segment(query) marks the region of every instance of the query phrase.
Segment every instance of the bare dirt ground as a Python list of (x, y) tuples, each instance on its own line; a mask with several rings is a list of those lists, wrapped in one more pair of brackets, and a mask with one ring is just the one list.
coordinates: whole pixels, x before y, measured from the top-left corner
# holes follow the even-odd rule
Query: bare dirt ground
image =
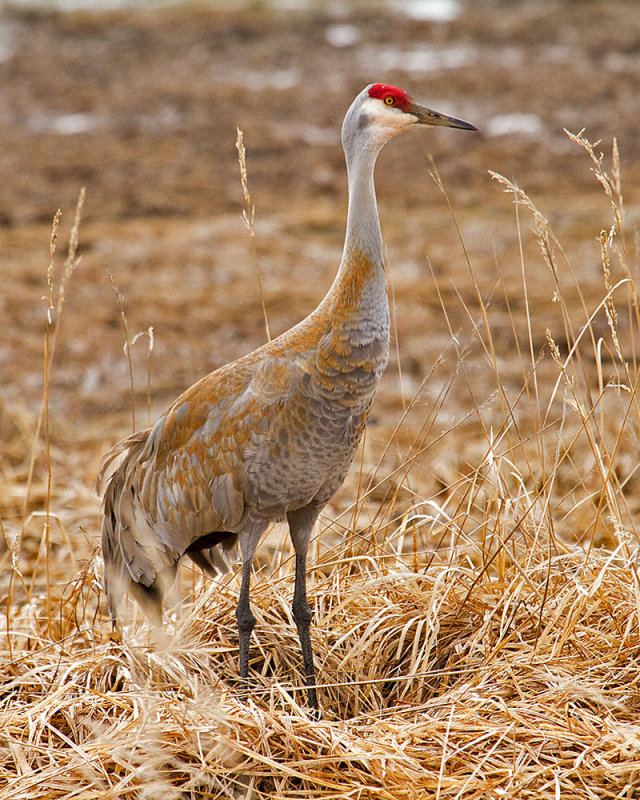
[[(12, 553), (22, 581), (12, 586), (13, 601), (72, 581), (98, 547), (100, 520), (95, 484), (100, 457), (131, 428), (131, 389), (122, 316), (110, 275), (122, 294), (129, 338), (153, 328), (153, 354), (144, 335), (133, 345), (136, 426), (146, 426), (194, 379), (262, 344), (265, 334), (253, 256), (241, 215), (244, 203), (235, 146), (237, 125), (244, 131), (250, 189), (256, 210), (256, 246), (271, 331), (276, 336), (312, 310), (329, 286), (340, 259), (346, 216), (346, 178), (339, 136), (342, 117), (355, 93), (371, 81), (399, 84), (420, 102), (475, 123), (478, 134), (450, 130), (416, 131), (389, 145), (379, 160), (376, 178), (394, 312), (394, 352), (376, 399), (362, 456), (328, 513), (333, 516), (349, 508), (363, 478), (386, 479), (372, 495), (361, 526), (390, 502), (396, 516), (432, 497), (443, 503), (455, 485), (487, 464), (491, 441), (518, 464), (516, 472), (539, 487), (557, 448), (557, 429), (540, 453), (546, 427), (571, 431), (572, 404), (564, 401), (546, 330), (565, 358), (586, 319), (592, 350), (580, 363), (587, 394), (619, 379), (622, 361), (636, 366), (633, 303), (618, 309), (620, 359), (592, 357), (608, 333), (600, 231), (611, 227), (611, 205), (593, 173), (589, 155), (563, 132), (585, 130), (610, 171), (613, 138), (619, 143), (625, 208), (624, 261), (637, 276), (636, 228), (640, 217), (640, 6), (622, 2), (469, 2), (453, 22), (433, 23), (364, 4), (332, 11), (219, 10), (197, 4), (150, 10), (62, 14), (5, 7), (0, 15), (0, 517), (3, 529), (1, 599), (5, 604)], [(564, 539), (614, 547), (593, 443), (575, 447), (553, 474), (559, 493), (555, 531)], [(51, 220), (62, 209), (52, 293), (57, 301), (76, 201), (81, 187), (86, 187), (76, 268), (67, 283), (48, 389), (51, 470), (38, 417), (44, 397), (44, 355)], [(594, 414), (619, 457), (614, 473), (625, 490), (624, 525), (633, 532), (638, 513), (637, 432), (616, 449), (619, 405), (615, 397)], [(558, 270), (555, 276), (540, 249), (534, 216), (489, 175), (491, 169), (523, 187), (554, 230)], [(52, 516), (46, 574), (44, 520), (48, 497)], [(612, 254), (611, 283), (629, 277)], [(446, 191), (446, 198), (431, 176), (437, 167)], [(537, 446), (537, 468), (529, 457)]]
[[(521, 381), (519, 360), (514, 358), (512, 325), (525, 326), (518, 234), (513, 204), (487, 173), (492, 169), (518, 182), (548, 218), (579, 275), (582, 292), (599, 296), (603, 285), (597, 236), (606, 223), (607, 201), (594, 180), (585, 154), (561, 130), (585, 131), (609, 154), (614, 136), (621, 150), (628, 229), (640, 215), (639, 72), (640, 10), (625, 3), (473, 3), (452, 23), (428, 23), (364, 6), (337, 16), (320, 12), (221, 11), (192, 7), (104, 15), (4, 11), (1, 24), (7, 52), (0, 66), (1, 261), (3, 326), (0, 342), (0, 391), (5, 469), (19, 476), (32, 446), (28, 438), (43, 395), (43, 342), (49, 230), (57, 207), (63, 210), (59, 249), (65, 244), (80, 186), (88, 189), (80, 236), (81, 262), (66, 290), (64, 317), (50, 382), (51, 431), (59, 480), (73, 474), (90, 493), (101, 450), (130, 427), (130, 389), (119, 309), (107, 272), (123, 292), (130, 336), (154, 326), (151, 371), (152, 417), (195, 378), (262, 343), (264, 330), (248, 235), (240, 218), (243, 202), (235, 147), (236, 125), (244, 130), (251, 191), (256, 208), (257, 249), (272, 332), (280, 333), (311, 310), (329, 285), (340, 257), (346, 213), (346, 180), (338, 134), (342, 116), (354, 94), (369, 81), (397, 83), (428, 104), (476, 123), (479, 135), (444, 130), (412, 134), (384, 151), (377, 169), (378, 195), (397, 312), (395, 317), (402, 382), (394, 358), (381, 387), (370, 431), (374, 442), (396, 426), (404, 403), (441, 357), (445, 373), (456, 365), (449, 332), (435, 289), (433, 271), (443, 294), (452, 329), (468, 336), (479, 311), (475, 287), (445, 201), (430, 176), (433, 158), (442, 176), (482, 295), (488, 303), (502, 281), (509, 303), (493, 298), (492, 327), (506, 381)], [(544, 351), (546, 327), (562, 339), (562, 319), (553, 303), (552, 278), (529, 233), (530, 219), (522, 221), (535, 352)], [(146, 422), (146, 344), (133, 348), (139, 425)], [(467, 433), (439, 468), (446, 481), (463, 466), (475, 444)], [(486, 364), (476, 342), (467, 360), (480, 402), (496, 386), (483, 386)], [(23, 498), (7, 493), (0, 500), (5, 525), (21, 516)], [(446, 411), (453, 417), (469, 406), (465, 389), (449, 394)], [(335, 46), (336, 30), (348, 31), (352, 44)], [(424, 398), (437, 397), (439, 382), (435, 377)], [(476, 430), (478, 453), (486, 447), (485, 432)], [(427, 482), (432, 471), (427, 457), (422, 464)], [(24, 450), (13, 440), (25, 433)]]

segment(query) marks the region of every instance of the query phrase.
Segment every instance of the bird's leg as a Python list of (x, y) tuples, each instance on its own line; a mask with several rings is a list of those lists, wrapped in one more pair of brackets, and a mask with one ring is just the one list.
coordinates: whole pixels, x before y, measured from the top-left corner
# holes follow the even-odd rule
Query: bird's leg
[(309, 706), (313, 709), (316, 717), (319, 713), (313, 653), (310, 635), (310, 623), (312, 619), (312, 612), (308, 603), (306, 591), (306, 558), (310, 536), (319, 510), (312, 507), (307, 507), (298, 511), (288, 513), (290, 532), (296, 555), (295, 584), (292, 611), (299, 635), (303, 659)]
[(292, 607), (293, 616), (297, 626), (303, 658), (309, 705), (314, 711), (318, 713), (318, 706), (314, 663), (312, 646), (310, 636), (310, 625), (312, 618), (312, 612), (309, 606), (306, 594), (306, 552), (302, 554), (296, 554), (296, 573), (294, 595)]
[(250, 637), (256, 621), (250, 607), (249, 599), (250, 579), (252, 559), (244, 559), (242, 567), (242, 577), (241, 588), (236, 613), (239, 635), (239, 675), (245, 691), (247, 690), (248, 686), (249, 648)]

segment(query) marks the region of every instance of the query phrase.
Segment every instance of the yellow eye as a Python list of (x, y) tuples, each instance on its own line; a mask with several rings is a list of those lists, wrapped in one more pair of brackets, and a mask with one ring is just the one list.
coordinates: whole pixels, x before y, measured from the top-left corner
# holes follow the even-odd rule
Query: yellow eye
[(384, 99), (384, 103), (388, 105), (394, 105), (395, 101), (395, 100), (391, 95), (387, 95)]

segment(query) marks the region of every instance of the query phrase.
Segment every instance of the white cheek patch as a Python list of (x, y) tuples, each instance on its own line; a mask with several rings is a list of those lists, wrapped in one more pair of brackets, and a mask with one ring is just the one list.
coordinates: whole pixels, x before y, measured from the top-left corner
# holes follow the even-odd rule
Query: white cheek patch
[(358, 124), (359, 129), (365, 127), (373, 123), (389, 130), (393, 130), (399, 132), (417, 120), (411, 115), (393, 107), (387, 106), (378, 99), (372, 98), (366, 98), (362, 104)]

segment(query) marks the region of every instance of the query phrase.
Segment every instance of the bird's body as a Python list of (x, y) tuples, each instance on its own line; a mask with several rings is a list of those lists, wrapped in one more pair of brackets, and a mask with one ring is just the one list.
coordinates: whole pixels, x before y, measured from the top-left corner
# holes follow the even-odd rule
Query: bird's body
[[(357, 329), (362, 344), (353, 346), (353, 313), (344, 308), (344, 326), (331, 326), (337, 312), (350, 293), (338, 288), (315, 312), (289, 331), (250, 354), (207, 375), (183, 393), (153, 427), (129, 437), (118, 449), (127, 451), (118, 473), (127, 479), (111, 483), (108, 491), (118, 491), (119, 523), (122, 532), (125, 507), (132, 532), (147, 523), (154, 529), (148, 542), (138, 535), (127, 565), (135, 580), (150, 586), (202, 537), (214, 532), (241, 534), (242, 547), (255, 547), (263, 531), (273, 521), (284, 520), (288, 512), (316, 505), (319, 511), (340, 487), (357, 446), (377, 382), (388, 356), (388, 316), (368, 335)], [(130, 486), (129, 498), (121, 491)], [(120, 532), (120, 543), (128, 541)]]
[[(389, 310), (373, 176), (374, 161), (384, 142), (414, 121), (473, 129), (469, 124), (420, 108), (402, 91), (376, 83), (359, 94), (344, 120), (343, 137), (349, 175), (350, 205), (344, 253), (336, 279), (320, 305), (298, 325), (248, 355), (209, 374), (185, 391), (151, 429), (134, 434), (116, 446), (106, 458), (102, 469), (107, 476), (103, 538), (105, 578), (112, 619), (116, 618), (116, 599), (123, 589), (131, 589), (152, 617), (161, 619), (162, 597), (173, 580), (179, 559), (186, 554), (208, 572), (219, 565), (219, 548), (238, 543), (242, 554), (243, 576), (237, 615), (240, 637), (240, 675), (247, 678), (249, 637), (255, 621), (249, 607), (250, 568), (259, 539), (271, 522), (287, 519), (296, 554), (296, 581), (293, 610), (302, 645), (310, 704), (317, 708), (305, 584), (307, 548), (315, 519), (342, 483), (356, 451), (379, 378), (387, 362), (389, 346)], [(385, 108), (386, 97), (393, 98), (396, 109)], [(382, 105), (382, 124), (375, 116)]]

